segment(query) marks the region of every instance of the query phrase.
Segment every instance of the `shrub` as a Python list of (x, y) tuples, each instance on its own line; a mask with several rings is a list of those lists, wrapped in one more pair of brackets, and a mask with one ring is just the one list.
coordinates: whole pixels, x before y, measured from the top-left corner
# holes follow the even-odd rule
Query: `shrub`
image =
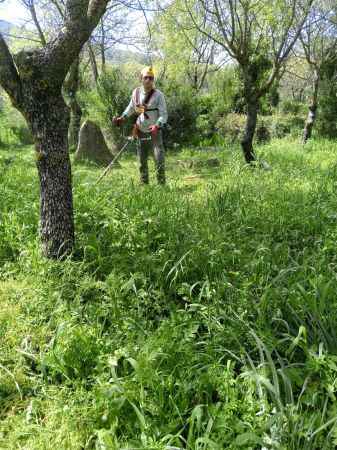
[[(298, 116), (274, 114), (275, 115), (258, 117), (255, 137), (259, 143), (268, 141), (272, 138), (282, 138), (289, 134), (295, 134), (301, 131), (304, 125), (304, 119)], [(231, 142), (236, 142), (240, 140), (246, 123), (246, 115), (242, 114), (230, 113), (223, 117), (217, 122), (216, 129), (219, 134)]]
[(212, 76), (209, 88), (211, 96), (213, 112), (218, 118), (231, 112), (242, 113), (244, 112), (244, 103), (242, 85), (237, 67), (231, 66), (226, 66), (218, 71)]
[[(112, 118), (121, 114), (129, 103), (132, 89), (135, 84), (135, 78), (132, 73), (129, 76), (120, 69), (116, 68), (111, 68), (101, 75), (98, 81), (98, 85), (94, 89), (82, 91), (79, 96), (79, 100), (81, 104), (85, 117), (89, 117), (107, 132), (113, 143), (117, 145), (121, 143), (123, 137), (120, 129), (112, 124)], [(130, 129), (131, 120), (126, 126)]]
[(291, 115), (293, 114), (286, 115), (282, 115), (276, 114), (271, 117), (271, 136), (277, 138), (281, 138), (287, 135), (292, 134), (298, 134), (303, 129), (304, 125), (304, 119), (301, 117)]
[(298, 101), (290, 99), (284, 99), (280, 104), (280, 111), (283, 113), (296, 115), (305, 113), (306, 105)]
[(327, 62), (323, 70), (323, 80), (321, 89), (320, 108), (318, 116), (317, 127), (318, 133), (324, 137), (333, 138), (337, 138), (337, 98), (336, 94), (337, 86), (337, 76), (336, 61)]
[(175, 147), (175, 144), (182, 145), (195, 141), (197, 133), (198, 104), (196, 96), (194, 92), (189, 87), (177, 84), (174, 82), (167, 80), (157, 84), (158, 88), (163, 91), (167, 103), (169, 131), (165, 135), (165, 144), (169, 147)]
[(227, 139), (232, 142), (236, 141), (240, 139), (245, 126), (246, 118), (245, 114), (230, 113), (223, 117), (219, 120), (216, 125), (217, 132)]

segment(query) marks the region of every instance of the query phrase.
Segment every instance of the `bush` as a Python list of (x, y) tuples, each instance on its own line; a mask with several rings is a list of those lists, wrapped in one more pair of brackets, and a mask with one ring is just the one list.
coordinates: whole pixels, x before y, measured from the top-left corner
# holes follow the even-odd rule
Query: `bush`
[(244, 102), (242, 85), (237, 67), (231, 66), (227, 66), (214, 74), (211, 79), (210, 91), (212, 100), (212, 106), (214, 114), (219, 118), (224, 115), (232, 112), (237, 113), (244, 113)]
[(246, 121), (246, 116), (243, 114), (230, 113), (223, 117), (219, 120), (216, 125), (217, 132), (225, 138), (232, 142), (240, 140)]
[(285, 115), (276, 114), (270, 117), (271, 124), (270, 127), (271, 136), (274, 138), (281, 138), (287, 135), (292, 134), (296, 134), (300, 133), (303, 129), (305, 120), (301, 117), (291, 115), (293, 114)]
[(302, 103), (298, 101), (290, 99), (284, 99), (280, 104), (280, 111), (285, 114), (291, 114), (295, 115), (304, 114), (307, 107)]
[[(112, 118), (121, 114), (127, 106), (130, 100), (132, 90), (135, 84), (135, 78), (133, 74), (129, 76), (121, 70), (117, 68), (111, 68), (101, 75), (98, 81), (98, 85), (94, 89), (82, 91), (79, 95), (79, 99), (85, 118), (89, 117), (108, 133), (108, 135), (112, 140), (115, 145), (119, 145), (123, 139), (121, 129), (112, 124)], [(131, 118), (127, 125), (128, 131), (131, 131)]]
[(165, 133), (165, 143), (167, 147), (176, 147), (176, 143), (180, 146), (185, 144), (192, 143), (198, 140), (197, 133), (198, 104), (196, 96), (194, 92), (189, 87), (181, 85), (171, 81), (168, 80), (158, 83), (158, 87), (164, 94), (167, 102), (168, 116), (169, 132)]
[(337, 76), (336, 61), (332, 62), (327, 63), (323, 69), (323, 80), (321, 88), (320, 106), (318, 115), (317, 128), (319, 134), (328, 138), (337, 138), (337, 98), (336, 94), (337, 88)]
[[(255, 137), (258, 142), (266, 142), (273, 138), (282, 138), (289, 134), (297, 134), (304, 128), (304, 119), (300, 117), (289, 115), (274, 114), (274, 115), (258, 117)], [(243, 133), (246, 121), (246, 115), (242, 114), (231, 113), (223, 117), (217, 122), (216, 129), (219, 134), (231, 142), (236, 142), (240, 140)]]

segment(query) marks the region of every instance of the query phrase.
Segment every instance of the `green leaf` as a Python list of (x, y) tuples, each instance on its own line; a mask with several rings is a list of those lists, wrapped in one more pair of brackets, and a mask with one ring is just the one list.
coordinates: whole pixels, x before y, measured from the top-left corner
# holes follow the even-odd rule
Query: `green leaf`
[(248, 444), (253, 445), (257, 444), (261, 444), (262, 446), (262, 439), (254, 433), (250, 432), (246, 432), (237, 436), (237, 437), (235, 440), (235, 444), (238, 446), (245, 446)]

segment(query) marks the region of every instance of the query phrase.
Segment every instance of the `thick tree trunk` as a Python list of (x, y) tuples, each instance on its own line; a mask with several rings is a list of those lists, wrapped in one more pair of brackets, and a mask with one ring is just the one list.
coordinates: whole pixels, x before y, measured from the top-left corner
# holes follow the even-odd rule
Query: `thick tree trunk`
[(71, 168), (68, 150), (68, 141), (69, 111), (60, 93), (56, 96), (46, 96), (42, 99), (34, 99), (29, 106), (29, 111), (25, 115), (30, 124), (35, 141), (37, 166), (40, 183), (40, 232), (43, 252), (45, 256), (52, 258), (59, 258), (70, 253), (74, 245), (74, 229), (71, 172)]
[(13, 57), (0, 31), (0, 86), (6, 91), (15, 107), (24, 115), (34, 137), (41, 194), (40, 226), (43, 252), (47, 257), (58, 258), (69, 253), (74, 247), (74, 232), (71, 171), (68, 148), (69, 110), (62, 97), (61, 88), (70, 67), (102, 17), (106, 10), (108, 0), (66, 0), (65, 5), (65, 17), (63, 25), (44, 47), (32, 50), (22, 50)]
[(245, 128), (243, 137), (241, 141), (241, 144), (245, 159), (247, 163), (250, 163), (257, 160), (253, 149), (253, 140), (256, 128), (257, 120), (258, 102), (247, 101), (247, 116)]
[(311, 138), (312, 132), (313, 127), (316, 119), (316, 115), (318, 106), (318, 99), (319, 81), (320, 79), (319, 74), (317, 70), (315, 70), (313, 88), (313, 94), (311, 102), (309, 106), (309, 109), (308, 114), (303, 133), (303, 144), (304, 144)]

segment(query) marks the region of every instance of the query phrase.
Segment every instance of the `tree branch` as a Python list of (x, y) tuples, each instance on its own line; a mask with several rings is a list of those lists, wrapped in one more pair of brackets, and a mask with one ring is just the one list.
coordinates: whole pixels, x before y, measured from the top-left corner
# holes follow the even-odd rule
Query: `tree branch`
[(47, 43), (43, 32), (38, 19), (37, 16), (35, 7), (34, 0), (22, 0), (23, 4), (28, 8), (35, 26), (37, 30), (42, 46), (46, 46)]
[(109, 0), (73, 0), (68, 0), (66, 4), (65, 25), (60, 31), (53, 41), (47, 44), (44, 54), (45, 64), (45, 70), (49, 73), (52, 78), (57, 79), (62, 83), (72, 63), (79, 53), (83, 45), (88, 39), (104, 13)]
[(20, 104), (21, 90), (21, 80), (14, 62), (13, 58), (3, 37), (0, 32), (0, 84), (4, 89), (10, 97), (14, 105), (17, 106)]

